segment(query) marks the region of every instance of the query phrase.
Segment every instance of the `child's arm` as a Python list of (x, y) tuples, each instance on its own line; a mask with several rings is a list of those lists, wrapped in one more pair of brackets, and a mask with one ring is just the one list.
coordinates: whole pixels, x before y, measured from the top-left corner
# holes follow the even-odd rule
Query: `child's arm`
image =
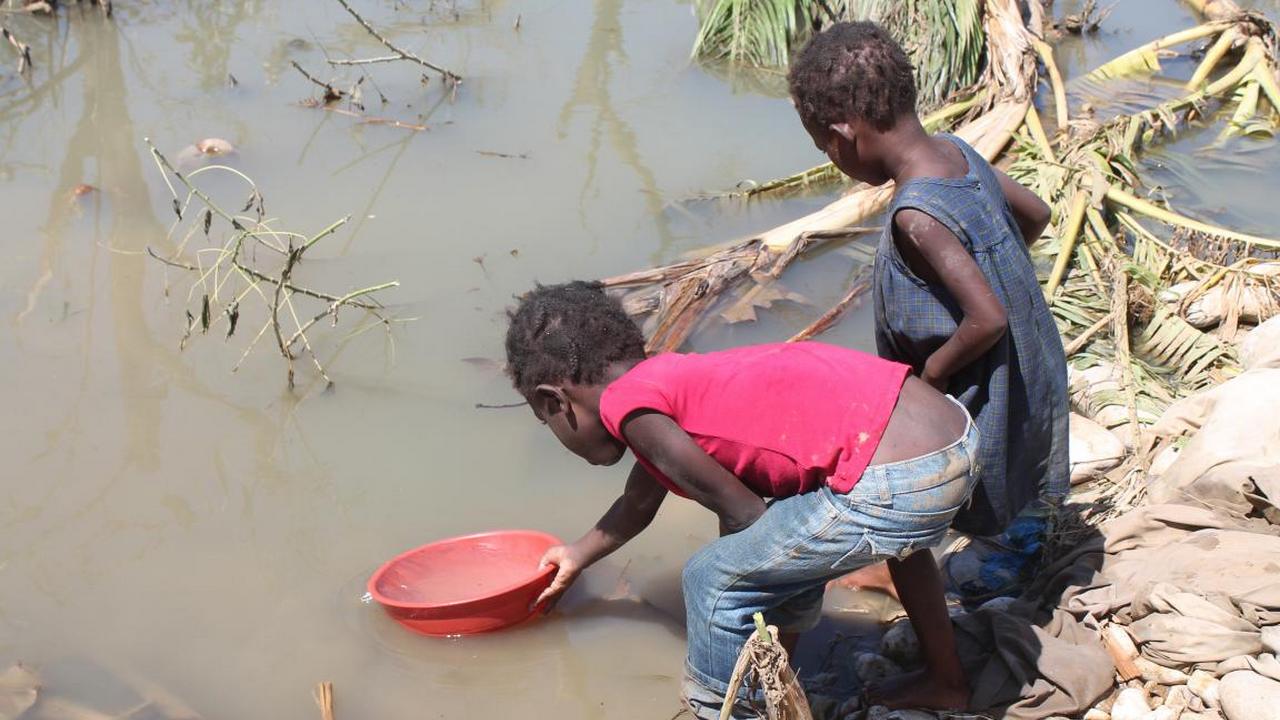
[(963, 316), (954, 334), (925, 361), (921, 378), (944, 393), (952, 375), (985, 354), (1003, 335), (1007, 327), (1006, 311), (972, 256), (952, 232), (927, 213), (909, 208), (898, 212), (894, 217), (895, 241), (912, 270), (928, 282), (940, 284), (948, 290), (960, 306)]
[(667, 490), (648, 473), (640, 464), (636, 463), (630, 473), (622, 494), (591, 530), (570, 545), (550, 548), (541, 560), (540, 566), (556, 565), (558, 569), (552, 583), (535, 602), (535, 606), (547, 602), (546, 609), (550, 609), (584, 569), (616, 550), (641, 532), (651, 523), (667, 494)]
[(1043, 200), (1030, 190), (1020, 184), (998, 169), (993, 168), (1012, 211), (1025, 243), (1029, 246), (1037, 241), (1051, 220), (1051, 209)]
[(705, 452), (671, 417), (655, 412), (644, 412), (630, 416), (620, 428), (629, 446), (651, 463), (686, 494), (718, 515), (722, 532), (733, 533), (749, 527), (765, 510), (765, 502), (740, 480)]

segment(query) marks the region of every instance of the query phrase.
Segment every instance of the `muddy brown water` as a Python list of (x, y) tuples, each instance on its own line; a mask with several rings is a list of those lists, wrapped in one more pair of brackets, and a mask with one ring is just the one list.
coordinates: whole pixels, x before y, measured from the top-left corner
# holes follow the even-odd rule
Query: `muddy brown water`
[[(741, 88), (687, 62), (696, 27), (687, 2), (361, 2), (363, 12), (400, 43), (467, 76), (452, 103), (410, 66), (375, 66), (363, 90), (370, 113), (430, 127), (419, 134), (296, 105), (315, 90), (289, 66), (294, 59), (323, 77), (357, 77), (327, 68), (323, 59), (383, 53), (332, 1), (124, 2), (113, 23), (70, 7), (53, 20), (0, 16), (33, 48), (34, 72), (16, 77), (7, 48), (0, 53), (0, 398), (0, 665), (16, 659), (47, 669), (52, 687), (93, 697), (97, 675), (144, 676), (210, 718), (315, 718), (310, 689), (320, 680), (334, 681), (340, 717), (666, 718), (673, 713), (683, 650), (678, 572), (684, 558), (716, 532), (709, 513), (687, 503), (669, 502), (650, 531), (587, 575), (554, 617), (498, 635), (441, 641), (411, 636), (361, 600), (365, 578), (383, 559), (434, 538), (491, 528), (532, 527), (575, 538), (614, 498), (626, 469), (593, 470), (567, 454), (522, 410), (476, 410), (474, 404), (515, 399), (492, 363), (463, 358), (500, 359), (504, 307), (531, 283), (628, 272), (798, 216), (830, 196), (755, 204), (679, 202), (702, 192), (789, 173), (821, 160), (784, 99)], [(395, 278), (402, 286), (384, 296), (401, 318), (390, 341), (375, 331), (349, 339), (341, 328), (315, 336), (337, 388), (327, 394), (304, 364), (296, 392), (285, 390), (283, 365), (264, 343), (235, 375), (230, 372), (248, 338), (200, 337), (178, 350), (188, 304), (180, 275), (139, 253), (163, 246), (172, 216), (166, 189), (142, 142), (148, 136), (171, 158), (198, 138), (225, 137), (239, 149), (228, 162), (255, 179), (280, 227), (312, 233), (348, 213), (353, 222), (307, 255), (306, 282), (338, 291)], [(1212, 131), (1192, 132), (1147, 161), (1157, 181), (1187, 210), (1261, 234), (1275, 234), (1276, 143), (1246, 138), (1197, 160)], [(753, 324), (709, 327), (692, 344), (701, 349), (785, 337), (834, 303), (866, 254), (845, 248), (822, 252), (789, 272), (785, 284), (810, 304), (780, 300)], [(1064, 71), (1072, 77), (1121, 50), (1194, 22), (1178, 3), (1127, 0), (1095, 38), (1063, 44)], [(825, 339), (871, 350), (869, 312), (854, 311)], [(856, 600), (832, 598), (831, 623), (859, 623)], [(1166, 64), (1171, 78), (1191, 71), (1180, 59)], [(1156, 81), (1133, 92), (1160, 92)]]

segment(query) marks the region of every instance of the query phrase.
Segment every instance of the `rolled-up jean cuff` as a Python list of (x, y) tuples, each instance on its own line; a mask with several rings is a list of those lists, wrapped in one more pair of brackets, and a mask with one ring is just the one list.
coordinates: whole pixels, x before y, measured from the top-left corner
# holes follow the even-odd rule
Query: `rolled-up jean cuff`
[[(701, 720), (718, 720), (728, 688), (728, 683), (717, 680), (699, 671), (686, 662), (681, 694), (690, 711)], [(758, 691), (749, 695), (744, 686), (738, 690), (733, 716), (735, 718), (746, 718), (757, 717), (751, 706), (764, 707), (764, 694)]]

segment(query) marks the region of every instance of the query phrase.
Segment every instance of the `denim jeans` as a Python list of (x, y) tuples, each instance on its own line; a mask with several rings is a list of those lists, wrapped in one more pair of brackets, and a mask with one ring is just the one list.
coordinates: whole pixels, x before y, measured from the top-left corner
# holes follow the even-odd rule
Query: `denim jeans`
[[(688, 649), (684, 695), (691, 709), (699, 718), (717, 718), (738, 653), (754, 628), (752, 614), (763, 611), (767, 621), (785, 631), (806, 631), (818, 623), (826, 582), (880, 560), (906, 557), (914, 552), (940, 543), (957, 511), (967, 502), (975, 486), (978, 432), (970, 418), (963, 436), (941, 450), (909, 460), (869, 467), (848, 494), (836, 494), (828, 487), (774, 501), (755, 523), (743, 531), (717, 539), (695, 553), (684, 567), (682, 581), (686, 610)], [(738, 705), (745, 710), (746, 694), (739, 695)]]

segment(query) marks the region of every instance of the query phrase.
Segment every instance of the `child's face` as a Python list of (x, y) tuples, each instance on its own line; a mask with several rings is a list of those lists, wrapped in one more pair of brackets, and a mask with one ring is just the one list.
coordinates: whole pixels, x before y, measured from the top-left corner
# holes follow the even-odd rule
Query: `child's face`
[(843, 123), (832, 126), (820, 126), (807, 120), (801, 120), (819, 150), (825, 153), (831, 162), (844, 174), (854, 179), (875, 186), (884, 184), (890, 179), (877, 164), (869, 161), (859, 150), (859, 139), (862, 133), (862, 123)]
[(528, 399), (531, 408), (538, 419), (549, 427), (564, 447), (593, 465), (610, 466), (620, 461), (626, 452), (626, 445), (610, 434), (600, 419), (598, 411), (587, 407), (580, 395), (584, 395), (583, 389), (573, 386), (539, 385)]

